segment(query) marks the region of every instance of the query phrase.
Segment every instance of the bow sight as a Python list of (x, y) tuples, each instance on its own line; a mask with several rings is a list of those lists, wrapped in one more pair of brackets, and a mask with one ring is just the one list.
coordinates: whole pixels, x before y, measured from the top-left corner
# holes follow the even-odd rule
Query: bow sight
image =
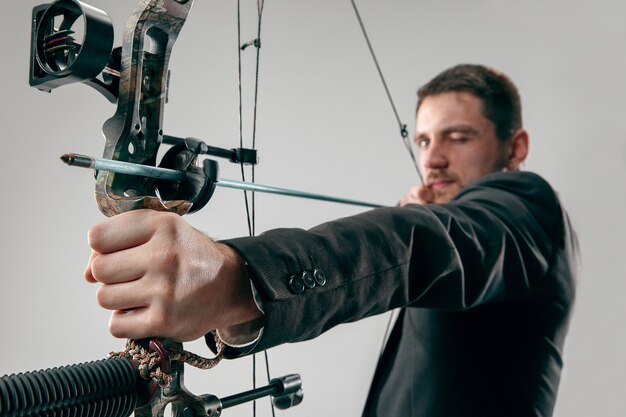
[[(74, 82), (83, 82), (101, 92), (110, 102), (115, 103), (119, 89), (119, 72), (121, 48), (112, 49), (114, 38), (113, 27), (111, 21), (106, 13), (82, 2), (70, 0), (60, 0), (50, 4), (38, 5), (33, 9), (31, 35), (31, 58), (29, 80), (30, 85), (47, 92), (57, 87)], [(75, 36), (82, 36), (82, 41), (77, 43)]]

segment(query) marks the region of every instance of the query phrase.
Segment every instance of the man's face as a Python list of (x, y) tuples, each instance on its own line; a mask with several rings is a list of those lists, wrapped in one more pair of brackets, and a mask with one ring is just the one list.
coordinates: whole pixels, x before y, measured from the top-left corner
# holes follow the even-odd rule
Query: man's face
[(506, 165), (506, 145), (496, 137), (494, 124), (483, 115), (482, 101), (472, 94), (464, 92), (447, 92), (426, 97), (421, 104), (417, 113), (415, 140), (419, 150), (419, 158), (426, 184), (434, 196), (434, 203), (445, 203), (451, 200), (457, 193), (471, 182), (487, 174), (502, 170)]

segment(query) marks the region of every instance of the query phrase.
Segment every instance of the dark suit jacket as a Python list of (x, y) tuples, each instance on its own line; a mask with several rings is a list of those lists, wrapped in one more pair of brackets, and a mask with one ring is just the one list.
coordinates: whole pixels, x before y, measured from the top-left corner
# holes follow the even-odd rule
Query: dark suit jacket
[[(252, 351), (260, 351), (279, 344), (311, 339), (340, 323), (349, 322), (397, 308), (403, 308), (376, 370), (363, 416), (499, 416), (551, 416), (562, 366), (562, 350), (573, 303), (577, 267), (576, 243), (566, 215), (550, 185), (538, 176), (527, 171), (489, 174), (467, 187), (448, 204), (384, 208), (329, 222), (307, 231), (299, 229), (276, 229), (254, 238), (240, 238), (223, 242), (236, 249), (246, 261), (265, 314), (264, 333)], [(241, 351), (229, 350), (226, 355), (239, 356)]]

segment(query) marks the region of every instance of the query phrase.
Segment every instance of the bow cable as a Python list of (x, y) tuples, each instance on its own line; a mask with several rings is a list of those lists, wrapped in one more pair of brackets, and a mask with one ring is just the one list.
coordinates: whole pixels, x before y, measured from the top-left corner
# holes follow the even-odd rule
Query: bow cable
[[(264, 0), (257, 0), (257, 37), (253, 41), (242, 44), (241, 37), (241, 23), (240, 0), (237, 1), (238, 58), (238, 79), (239, 101), (239, 125), (240, 147), (243, 147), (243, 115), (242, 82), (242, 51), (251, 45), (256, 46), (256, 56), (254, 98), (253, 110), (252, 133), (252, 149), (256, 149), (257, 112), (259, 83), (259, 72), (261, 37), (261, 30), (262, 16), (264, 5)], [(248, 199), (247, 191), (244, 191), (244, 197), (246, 209), (248, 227), (250, 236), (255, 236), (256, 230), (255, 191), (251, 192), (251, 200)], [(252, 382), (253, 388), (256, 388), (256, 353), (252, 358)], [(264, 356), (266, 368), (267, 380), (270, 381), (269, 358), (266, 350)], [(255, 183), (255, 165), (251, 166), (251, 182)], [(241, 169), (242, 181), (245, 181), (245, 175), (244, 164), (240, 163)], [(253, 415), (256, 416), (256, 401), (253, 401)], [(274, 404), (270, 402), (271, 406), (272, 416), (275, 416)]]

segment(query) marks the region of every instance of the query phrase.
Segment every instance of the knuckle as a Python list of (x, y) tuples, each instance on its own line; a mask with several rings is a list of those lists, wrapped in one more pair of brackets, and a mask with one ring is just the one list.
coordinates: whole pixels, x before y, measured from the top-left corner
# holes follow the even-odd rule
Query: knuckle
[(171, 318), (165, 309), (159, 307), (155, 307), (150, 309), (149, 313), (146, 318), (146, 326), (148, 333), (161, 336), (166, 336), (168, 329), (172, 328)]
[(156, 227), (162, 232), (175, 235), (177, 233), (178, 223), (180, 219), (180, 216), (174, 213), (170, 212), (158, 212), (154, 218), (156, 223)]
[(173, 286), (168, 279), (157, 280), (152, 281), (150, 287), (147, 291), (146, 295), (149, 300), (150, 307), (148, 312), (150, 317), (149, 322), (163, 321), (164, 312), (168, 308), (167, 306), (171, 303), (174, 296)]
[(170, 276), (178, 271), (181, 265), (181, 254), (176, 250), (176, 246), (170, 242), (165, 241), (158, 243), (152, 252), (152, 265), (155, 265), (155, 270), (160, 271)]
[(178, 252), (170, 245), (162, 245), (160, 248), (159, 253), (161, 260), (164, 265), (168, 267), (177, 269), (180, 264), (180, 256)]

